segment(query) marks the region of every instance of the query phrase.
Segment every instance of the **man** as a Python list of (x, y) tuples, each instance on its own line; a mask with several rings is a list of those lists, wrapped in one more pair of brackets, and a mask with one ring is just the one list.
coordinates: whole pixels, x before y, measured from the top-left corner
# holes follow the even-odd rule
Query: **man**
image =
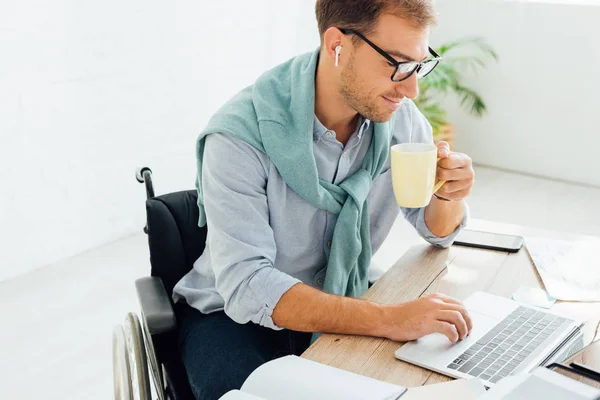
[[(468, 335), (472, 327), (468, 313), (459, 301), (437, 294), (398, 305), (383, 305), (357, 299), (367, 288), (367, 272), (371, 254), (379, 248), (399, 212), (392, 190), (389, 151), (391, 145), (404, 142), (432, 142), (431, 126), (410, 100), (418, 96), (418, 79), (437, 65), (428, 46), (429, 27), (435, 22), (432, 0), (317, 0), (316, 12), (321, 38), (321, 48), (312, 54), (302, 55), (265, 73), (253, 85), (236, 96), (216, 114), (198, 140), (198, 187), (201, 226), (207, 222), (208, 234), (205, 252), (175, 288), (176, 310), (180, 327), (180, 348), (192, 390), (197, 399), (214, 399), (231, 389), (239, 388), (253, 370), (271, 359), (288, 354), (301, 354), (311, 342), (312, 333), (335, 333), (383, 337), (398, 341), (413, 340), (434, 332), (445, 334), (452, 343)], [(401, 209), (418, 233), (435, 246), (448, 247), (468, 217), (465, 200), (475, 179), (469, 156), (450, 152), (447, 143), (440, 143), (438, 177), (448, 181), (424, 209)]]

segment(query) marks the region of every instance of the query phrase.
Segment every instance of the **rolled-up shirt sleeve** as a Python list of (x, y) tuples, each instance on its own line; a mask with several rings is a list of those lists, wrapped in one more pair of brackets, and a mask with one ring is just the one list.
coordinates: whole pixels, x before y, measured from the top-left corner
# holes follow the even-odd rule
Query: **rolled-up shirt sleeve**
[(467, 223), (469, 215), (469, 206), (465, 203), (464, 217), (459, 225), (450, 235), (443, 237), (438, 237), (430, 231), (425, 221), (425, 208), (410, 209), (402, 208), (402, 211), (406, 219), (413, 225), (420, 236), (431, 244), (437, 247), (447, 248), (452, 245), (456, 237), (460, 231)]
[[(460, 230), (466, 226), (470, 214), (468, 206), (465, 201), (464, 216), (458, 227), (449, 235), (445, 237), (438, 237), (430, 231), (425, 221), (425, 208), (416, 208), (412, 209), (406, 208), (400, 208), (406, 220), (410, 222), (415, 228), (417, 232), (421, 237), (434, 246), (446, 248), (452, 245)], [(410, 128), (410, 143), (434, 143), (432, 131), (432, 127), (425, 117), (418, 109), (412, 101), (406, 101), (406, 112), (408, 116)], [(397, 129), (402, 129), (405, 125), (401, 124), (397, 124)]]
[(267, 161), (260, 152), (250, 145), (240, 140), (224, 134), (211, 134), (206, 138), (201, 175), (208, 230), (207, 240), (210, 247), (210, 261), (215, 275), (216, 289), (224, 300), (224, 312), (235, 321), (242, 324), (251, 322), (276, 330), (282, 329), (274, 324), (272, 317), (273, 310), (282, 296), (293, 286), (301, 281), (273, 267), (277, 251), (273, 231), (269, 223), (269, 212), (266, 188), (268, 174)]

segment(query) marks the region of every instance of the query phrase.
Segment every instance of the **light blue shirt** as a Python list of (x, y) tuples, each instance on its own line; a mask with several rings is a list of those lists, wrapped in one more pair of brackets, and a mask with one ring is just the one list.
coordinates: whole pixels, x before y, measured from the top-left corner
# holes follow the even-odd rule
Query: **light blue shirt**
[[(212, 134), (206, 138), (202, 176), (208, 232), (205, 250), (190, 272), (179, 281), (174, 289), (174, 300), (185, 299), (188, 304), (204, 313), (223, 311), (237, 323), (251, 322), (274, 329), (280, 329), (272, 320), (272, 313), (281, 296), (297, 283), (301, 282), (322, 289), (337, 215), (314, 207), (289, 188), (267, 156), (246, 142), (224, 134)], [(327, 129), (315, 116), (313, 138), (313, 150), (320, 179), (338, 184), (358, 170), (369, 147), (374, 130), (371, 121), (359, 117), (356, 129), (345, 146), (337, 140), (335, 132)], [(400, 211), (423, 238), (433, 245), (444, 247), (450, 246), (461, 228), (466, 224), (468, 212), (457, 230), (447, 237), (441, 238), (432, 234), (425, 224), (424, 208), (408, 209), (398, 207), (392, 187), (389, 156), (387, 164), (380, 176), (375, 179), (368, 197), (372, 252), (376, 252), (388, 234)], [(431, 127), (412, 101), (406, 99), (397, 113), (395, 131), (391, 145), (402, 143), (433, 143)]]

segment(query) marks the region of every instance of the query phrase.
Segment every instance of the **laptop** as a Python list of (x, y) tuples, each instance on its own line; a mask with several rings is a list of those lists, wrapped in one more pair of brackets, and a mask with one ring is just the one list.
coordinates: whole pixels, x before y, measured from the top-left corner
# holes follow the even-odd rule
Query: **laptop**
[(473, 323), (471, 335), (453, 345), (444, 334), (437, 333), (425, 336), (415, 341), (407, 342), (394, 353), (396, 358), (454, 378), (467, 378), (477, 377), (482, 380), (485, 386), (491, 387), (504, 377), (523, 372), (528, 372), (539, 366), (545, 366), (555, 362), (561, 362), (583, 348), (582, 322), (565, 318), (539, 309), (522, 305), (512, 300), (482, 292), (475, 292), (464, 301)]

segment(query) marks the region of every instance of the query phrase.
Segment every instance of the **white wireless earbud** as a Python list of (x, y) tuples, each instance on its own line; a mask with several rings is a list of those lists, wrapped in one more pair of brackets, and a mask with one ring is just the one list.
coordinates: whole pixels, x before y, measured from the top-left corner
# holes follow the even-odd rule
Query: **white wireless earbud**
[(335, 65), (336, 67), (339, 66), (339, 57), (342, 47), (343, 46), (338, 45), (335, 49), (335, 57), (336, 57), (335, 61)]

